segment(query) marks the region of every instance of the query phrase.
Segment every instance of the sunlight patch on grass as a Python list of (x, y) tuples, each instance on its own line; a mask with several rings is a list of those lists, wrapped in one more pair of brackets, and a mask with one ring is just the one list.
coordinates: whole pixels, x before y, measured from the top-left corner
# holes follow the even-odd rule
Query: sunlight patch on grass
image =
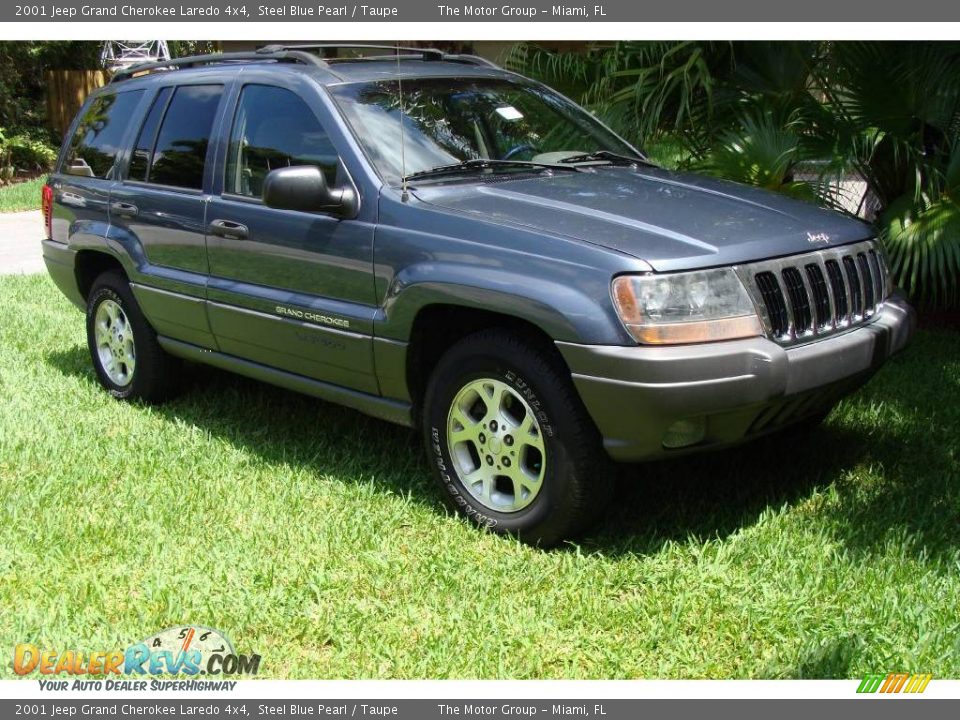
[(9, 212), (17, 212), (31, 210), (39, 210), (41, 206), (41, 189), (46, 181), (46, 175), (37, 178), (0, 187), (0, 213)]

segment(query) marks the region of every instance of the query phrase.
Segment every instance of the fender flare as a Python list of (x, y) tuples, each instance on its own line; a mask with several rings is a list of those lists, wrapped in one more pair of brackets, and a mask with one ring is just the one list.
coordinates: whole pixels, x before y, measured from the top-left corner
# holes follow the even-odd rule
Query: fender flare
[(405, 342), (409, 340), (417, 315), (423, 308), (433, 305), (452, 305), (511, 316), (528, 322), (538, 327), (555, 341), (589, 344), (632, 344), (616, 313), (609, 295), (609, 286), (603, 281), (602, 295), (588, 294), (579, 289), (558, 282), (531, 277), (497, 268), (485, 268), (480, 275), (475, 265), (426, 262), (407, 267), (394, 278), (384, 300), (377, 332), (378, 336)]

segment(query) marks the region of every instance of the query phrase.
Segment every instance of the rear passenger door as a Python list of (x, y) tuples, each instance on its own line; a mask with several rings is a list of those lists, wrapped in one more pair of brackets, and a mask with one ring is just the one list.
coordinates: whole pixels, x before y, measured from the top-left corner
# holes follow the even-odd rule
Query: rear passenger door
[(329, 130), (331, 118), (319, 99), (317, 90), (302, 76), (287, 79), (287, 85), (251, 78), (241, 85), (229, 123), (225, 123), (226, 157), (217, 179), (223, 185), (210, 201), (207, 217), (210, 276), (208, 292), (210, 323), (221, 351), (287, 371), (369, 393), (378, 393), (372, 358), (372, 322), (375, 306), (372, 271), (374, 224), (319, 212), (304, 212), (267, 208), (261, 201), (264, 179), (271, 170), (286, 166), (313, 165), (323, 170), (331, 187), (353, 183)]
[(214, 154), (210, 146), (224, 93), (224, 83), (198, 81), (188, 84), (158, 87), (136, 137), (123, 180), (113, 188), (110, 197), (110, 216), (114, 232), (135, 256), (139, 271), (134, 283), (134, 291), (145, 313), (159, 334), (207, 347), (215, 347), (204, 307), (208, 267), (205, 240), (206, 188), (210, 183), (208, 157)]
[(123, 92), (106, 92), (93, 98), (79, 120), (57, 173), (51, 183), (54, 193), (53, 224), (53, 239), (64, 243), (71, 242), (75, 248), (87, 245), (101, 247), (108, 232), (109, 213), (108, 208), (110, 189), (117, 177), (117, 160), (132, 129), (128, 119), (136, 113), (144, 94), (143, 89)]

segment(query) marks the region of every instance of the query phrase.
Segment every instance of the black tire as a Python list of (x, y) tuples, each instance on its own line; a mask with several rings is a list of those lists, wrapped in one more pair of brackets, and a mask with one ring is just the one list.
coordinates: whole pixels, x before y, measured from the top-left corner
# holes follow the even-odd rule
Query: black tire
[[(591, 526), (607, 506), (614, 484), (614, 465), (603, 449), (598, 432), (578, 396), (567, 369), (555, 349), (547, 342), (531, 343), (516, 332), (495, 329), (478, 332), (459, 341), (442, 356), (429, 381), (423, 406), (422, 421), (428, 455), (448, 506), (480, 526), (499, 533), (515, 535), (528, 544), (549, 547), (574, 537)], [(499, 381), (513, 390), (534, 413), (539, 425), (538, 439), (543, 437), (542, 476), (532, 500), (523, 508), (504, 513), (478, 500), (464, 483), (448, 442), (448, 417), (455, 399), (471, 382), (489, 379)], [(501, 456), (493, 461), (499, 466)], [(481, 447), (474, 441), (475, 451)]]
[[(124, 400), (138, 400), (153, 403), (159, 402), (171, 396), (177, 388), (179, 362), (164, 351), (158, 343), (156, 334), (143, 315), (135, 299), (125, 276), (120, 271), (107, 271), (96, 278), (88, 297), (86, 319), (88, 346), (95, 372), (100, 383), (113, 397)], [(96, 330), (97, 314), (103, 304), (110, 300), (120, 307), (133, 335), (132, 342), (135, 360), (129, 373), (129, 380), (121, 382), (112, 378), (105, 366), (98, 345)]]

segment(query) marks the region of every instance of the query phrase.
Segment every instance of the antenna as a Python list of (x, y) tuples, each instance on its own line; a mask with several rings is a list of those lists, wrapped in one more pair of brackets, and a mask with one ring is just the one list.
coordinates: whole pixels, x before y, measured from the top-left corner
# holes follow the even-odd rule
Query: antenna
[(402, 80), (402, 75), (400, 65), (400, 48), (396, 48), (396, 57), (398, 88), (400, 115), (400, 135), (401, 157), (401, 201), (406, 203), (409, 199), (409, 195), (407, 187), (407, 177), (405, 161), (405, 151), (404, 110)]

